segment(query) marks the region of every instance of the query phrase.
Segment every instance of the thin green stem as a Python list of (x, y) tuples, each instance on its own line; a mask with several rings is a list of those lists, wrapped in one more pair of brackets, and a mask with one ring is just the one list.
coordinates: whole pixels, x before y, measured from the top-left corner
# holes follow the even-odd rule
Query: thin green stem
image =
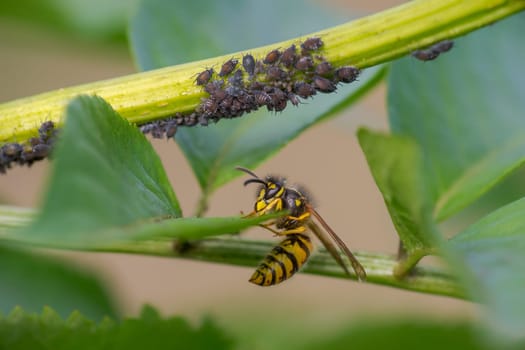
[[(262, 259), (272, 248), (276, 243), (249, 240), (241, 237), (204, 239), (197, 241), (186, 249), (178, 250), (174, 248), (173, 238), (169, 238), (175, 232), (161, 222), (155, 225), (151, 224), (145, 227), (148, 237), (157, 237), (159, 239), (148, 241), (125, 242), (109, 246), (105, 246), (83, 249), (76, 247), (61, 246), (60, 249), (79, 250), (98, 252), (109, 252), (189, 259), (255, 268)], [(367, 282), (431, 294), (448, 296), (458, 298), (466, 298), (460, 286), (452, 276), (444, 271), (422, 266), (415, 267), (408, 276), (402, 279), (396, 278), (393, 272), (399, 262), (394, 255), (378, 254), (355, 252), (357, 258), (365, 268), (368, 276)], [(26, 209), (7, 206), (0, 206), (0, 238), (9, 243), (22, 245), (26, 247), (32, 243), (26, 240), (19, 240), (14, 229), (28, 224), (34, 216), (34, 211)], [(302, 272), (340, 278), (349, 278), (342, 269), (326, 250), (320, 249), (312, 257)], [(55, 246), (44, 247), (40, 241), (38, 247), (51, 248), (58, 248)]]
[[(442, 40), (460, 36), (525, 9), (525, 0), (479, 0), (475, 1), (453, 0), (416, 0), (392, 9), (329, 29), (263, 47), (246, 49), (257, 58), (261, 58), (272, 49), (286, 47), (293, 43), (297, 43), (307, 37), (316, 36), (321, 37), (325, 44), (320, 53), (335, 66), (351, 64), (360, 68), (365, 68), (400, 57), (414, 50)], [(242, 51), (223, 56), (83, 85), (58, 90), (6, 103), (0, 105), (0, 143), (12, 141), (22, 142), (35, 135), (38, 127), (43, 121), (50, 120), (60, 125), (64, 109), (70, 99), (80, 94), (99, 95), (109, 102), (117, 112), (133, 123), (143, 123), (173, 115), (178, 112), (184, 113), (194, 111), (206, 93), (194, 83), (195, 76), (205, 67), (216, 67), (232, 57), (241, 58)]]
[(430, 254), (430, 251), (427, 249), (418, 249), (407, 253), (405, 257), (399, 260), (393, 271), (394, 276), (399, 279), (406, 278), (407, 275), (412, 272), (415, 267), (422, 258)]
[[(127, 243), (96, 249), (96, 251), (126, 253), (181, 258), (210, 262), (249, 267), (254, 269), (275, 244), (275, 242), (266, 242), (254, 241), (241, 238), (219, 238), (213, 239), (200, 240), (181, 252), (177, 252), (172, 241), (152, 241), (133, 243)], [(367, 282), (431, 294), (465, 299), (465, 294), (455, 279), (443, 271), (428, 267), (416, 267), (410, 275), (403, 279), (398, 279), (392, 273), (398, 262), (395, 256), (391, 255), (356, 252), (355, 255), (367, 272)], [(324, 249), (319, 249), (310, 260), (302, 272), (319, 275), (341, 278), (349, 278), (328, 252)], [(355, 279), (354, 274), (350, 278)]]

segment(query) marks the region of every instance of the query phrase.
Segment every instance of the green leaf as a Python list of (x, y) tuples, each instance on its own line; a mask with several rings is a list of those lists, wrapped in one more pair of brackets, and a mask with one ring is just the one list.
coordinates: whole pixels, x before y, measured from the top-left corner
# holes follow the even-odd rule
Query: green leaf
[(403, 59), (393, 64), (389, 81), (388, 106), (392, 131), (396, 134), (409, 135), (415, 138), (423, 151), (425, 162), (425, 174), (433, 200), (436, 205), (434, 215), (439, 221), (457, 212), (475, 200), (525, 161), (525, 119), (522, 114), (525, 109), (525, 65), (525, 51), (522, 34), (525, 30), (524, 15), (520, 14), (463, 38), (456, 40), (454, 49), (431, 62), (420, 62), (411, 57)]
[(157, 155), (150, 144), (139, 131), (116, 113), (101, 98), (83, 96), (75, 99), (68, 105), (66, 121), (54, 153), (55, 159), (51, 181), (45, 197), (42, 211), (25, 233), (33, 240), (55, 245), (80, 246), (99, 245), (104, 242), (110, 243), (112, 239), (132, 239), (134, 236), (112, 237), (102, 234), (104, 230), (116, 227), (120, 227), (148, 219), (168, 216), (179, 217), (181, 213), (178, 203)]
[(370, 349), (439, 350), (445, 349), (452, 350), (480, 350), (487, 349), (473, 333), (471, 327), (468, 323), (455, 321), (444, 323), (429, 320), (377, 321), (364, 320), (357, 325), (351, 326), (323, 339), (311, 342), (305, 346), (298, 347), (298, 349), (329, 349), (333, 350), (344, 349)]
[(466, 271), (458, 271), (463, 272), (465, 284), (473, 298), (487, 307), (488, 314), (486, 319), (504, 338), (525, 340), (524, 328), (525, 330), (525, 280), (522, 276), (525, 269), (525, 199), (521, 199), (506, 206), (490, 214), (464, 231), (452, 238), (446, 245), (457, 254), (456, 258), (463, 264)]
[(432, 210), (431, 200), (427, 188), (425, 180), (422, 176), (423, 161), (420, 149), (414, 140), (409, 137), (396, 136), (377, 133), (361, 128), (358, 132), (358, 139), (376, 183), (382, 194), (391, 217), (398, 233), (408, 253), (413, 253), (419, 250), (433, 247), (437, 236), (435, 226), (431, 216)]
[(2, 0), (0, 4), (0, 11), (3, 17), (11, 17), (20, 20), (29, 22), (33, 25), (46, 28), (67, 36), (82, 37), (88, 39), (123, 44), (125, 40), (125, 26), (129, 12), (135, 4), (137, 0), (119, 0), (108, 2), (98, 0), (86, 2), (82, 0), (51, 0), (47, 1), (27, 0), (22, 2), (14, 0)]
[(106, 318), (98, 324), (86, 318), (78, 312), (74, 313), (65, 321), (58, 316), (52, 309), (45, 308), (41, 315), (27, 313), (19, 308), (13, 310), (7, 318), (0, 318), (0, 348), (11, 349), (120, 349), (124, 350), (149, 348), (154, 349), (233, 349), (233, 340), (211, 320), (206, 318), (198, 327), (192, 326), (184, 319), (179, 317), (163, 318), (152, 307), (146, 307), (138, 318), (130, 318), (118, 323), (112, 321)]
[(21, 251), (0, 247), (0, 312), (6, 314), (17, 305), (30, 312), (40, 311), (45, 304), (53, 307), (63, 318), (75, 310), (79, 310), (91, 318), (100, 319), (105, 316), (116, 316), (116, 310), (107, 291), (103, 287), (101, 283), (95, 277), (88, 273), (56, 259), (49, 258), (41, 255), (31, 254)]
[[(321, 7), (297, 0), (283, 2), (275, 0), (262, 2), (253, 0), (241, 2), (232, 0), (219, 2), (209, 1), (204, 3), (176, 2), (165, 0), (143, 1), (136, 16), (132, 21), (130, 31), (135, 56), (141, 69), (151, 69), (259, 46), (319, 29), (338, 22)], [(233, 168), (237, 165), (254, 168), (264, 160), (276, 152), (305, 129), (350, 104), (359, 96), (378, 82), (382, 73), (374, 76), (374, 69), (362, 76), (359, 83), (341, 87), (337, 94), (318, 96), (296, 108), (290, 106), (278, 115), (262, 110), (247, 116), (233, 120), (223, 121), (216, 125), (205, 127), (184, 128), (177, 132), (176, 139), (189, 161), (204, 193), (205, 197), (222, 184), (241, 174)]]

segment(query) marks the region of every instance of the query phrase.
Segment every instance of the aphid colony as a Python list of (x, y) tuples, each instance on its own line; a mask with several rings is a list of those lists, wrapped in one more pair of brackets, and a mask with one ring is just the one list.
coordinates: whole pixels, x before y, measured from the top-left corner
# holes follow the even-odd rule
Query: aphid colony
[(44, 159), (50, 154), (53, 144), (56, 139), (57, 129), (52, 121), (45, 121), (39, 128), (39, 136), (31, 138), (27, 144), (11, 143), (7, 143), (0, 147), (0, 173), (5, 173), (6, 169), (9, 169), (13, 163), (31, 166), (33, 162)]
[(141, 128), (142, 133), (151, 133), (154, 138), (172, 137), (175, 133), (178, 126), (207, 125), (211, 122), (215, 123), (223, 118), (235, 118), (264, 106), (270, 111), (283, 111), (289, 103), (296, 106), (304, 99), (314, 96), (317, 92), (330, 93), (336, 91), (338, 83), (349, 83), (355, 81), (360, 72), (356, 67), (346, 66), (336, 69), (317, 52), (323, 45), (321, 38), (308, 38), (298, 46), (294, 44), (283, 50), (275, 49), (267, 53), (263, 59), (257, 60), (250, 54), (243, 55), (242, 60), (233, 58), (223, 63), (217, 73), (213, 68), (206, 69), (196, 76), (195, 83), (200, 86), (209, 94), (196, 109), (193, 113), (186, 115), (178, 114), (174, 117), (145, 124)]

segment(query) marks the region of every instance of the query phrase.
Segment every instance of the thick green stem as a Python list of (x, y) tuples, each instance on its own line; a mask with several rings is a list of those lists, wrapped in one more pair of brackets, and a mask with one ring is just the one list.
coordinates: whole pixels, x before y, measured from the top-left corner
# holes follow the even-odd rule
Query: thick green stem
[[(392, 9), (329, 29), (259, 48), (246, 48), (257, 58), (261, 58), (272, 49), (286, 47), (307, 37), (316, 36), (321, 37), (325, 44), (320, 53), (335, 66), (351, 64), (360, 68), (365, 68), (400, 57), (414, 50), (442, 40), (457, 37), (525, 9), (525, 0), (478, 0), (474, 1), (454, 0), (416, 0)], [(60, 124), (64, 109), (70, 99), (80, 94), (99, 95), (111, 104), (116, 111), (133, 123), (142, 123), (172, 115), (192, 111), (197, 107), (205, 93), (194, 82), (195, 76), (205, 67), (217, 67), (230, 58), (243, 56), (240, 52), (213, 58), (117, 78), (58, 90), (6, 103), (0, 105), (0, 143), (12, 141), (21, 142), (36, 134), (38, 126), (44, 121), (51, 120)]]

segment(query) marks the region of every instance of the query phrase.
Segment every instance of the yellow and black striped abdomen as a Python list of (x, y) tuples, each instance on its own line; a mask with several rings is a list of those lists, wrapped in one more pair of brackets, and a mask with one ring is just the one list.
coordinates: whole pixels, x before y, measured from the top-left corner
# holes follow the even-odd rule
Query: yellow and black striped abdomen
[(304, 265), (313, 249), (313, 245), (309, 237), (303, 234), (291, 234), (276, 246), (271, 251), (264, 259), (253, 274), (249, 281), (260, 286), (268, 286), (277, 284), (291, 277)]

